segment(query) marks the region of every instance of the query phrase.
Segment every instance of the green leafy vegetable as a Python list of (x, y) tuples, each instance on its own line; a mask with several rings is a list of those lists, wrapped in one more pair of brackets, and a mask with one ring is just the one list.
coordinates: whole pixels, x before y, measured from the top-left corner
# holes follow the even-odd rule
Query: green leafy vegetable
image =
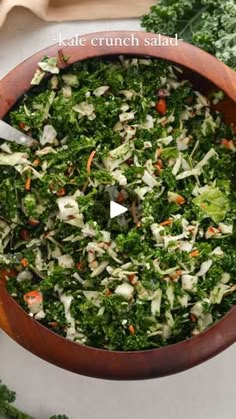
[(197, 197), (193, 199), (193, 203), (201, 208), (204, 213), (208, 216), (216, 223), (218, 223), (224, 219), (226, 215), (230, 208), (229, 201), (226, 195), (217, 188), (209, 187)]
[[(8, 389), (6, 385), (3, 384), (0, 379), (0, 415), (2, 419), (33, 419), (32, 417), (22, 412), (16, 408), (13, 404), (16, 399), (16, 393)], [(49, 418), (52, 419), (69, 419), (67, 416), (63, 415), (56, 415)]]
[(9, 390), (0, 380), (0, 413), (1, 417), (8, 419), (30, 419), (31, 417), (24, 413), (20, 411), (15, 407), (11, 404), (15, 402), (16, 396), (14, 392)]
[(166, 35), (173, 36), (177, 33), (179, 37), (203, 49), (212, 54), (230, 66), (236, 69), (236, 4), (234, 0), (227, 0), (223, 1), (219, 0), (158, 0), (157, 4), (151, 7), (151, 11), (142, 18), (142, 25), (147, 31), (159, 33)]

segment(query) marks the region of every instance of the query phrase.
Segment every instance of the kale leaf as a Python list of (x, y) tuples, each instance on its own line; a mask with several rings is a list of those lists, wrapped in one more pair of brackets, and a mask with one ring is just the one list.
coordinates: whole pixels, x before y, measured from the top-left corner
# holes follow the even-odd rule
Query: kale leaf
[[(15, 402), (16, 398), (16, 393), (8, 389), (8, 387), (2, 383), (1, 379), (0, 382), (0, 414), (1, 418), (10, 419), (32, 419), (32, 417), (27, 414), (24, 413), (17, 409), (13, 404)], [(49, 418), (52, 419), (69, 419), (67, 416), (63, 415), (56, 415)]]
[(219, 0), (159, 0), (157, 4), (151, 7), (150, 12), (142, 17), (142, 25), (147, 31), (172, 36), (176, 34), (181, 38), (201, 48), (214, 55), (231, 67), (236, 69), (236, 4), (234, 0), (227, 0), (223, 2)]

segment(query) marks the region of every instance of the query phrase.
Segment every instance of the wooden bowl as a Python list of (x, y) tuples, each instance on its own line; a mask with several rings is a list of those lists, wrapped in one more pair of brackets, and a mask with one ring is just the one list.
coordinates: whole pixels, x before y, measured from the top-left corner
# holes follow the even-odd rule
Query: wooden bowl
[[(80, 345), (67, 340), (52, 332), (30, 317), (8, 294), (3, 284), (0, 284), (0, 327), (19, 344), (41, 358), (58, 366), (76, 373), (100, 378), (129, 380), (159, 377), (179, 372), (194, 366), (214, 356), (236, 341), (236, 307), (206, 331), (194, 337), (179, 343), (162, 348), (135, 352), (122, 352), (97, 349)], [(212, 56), (197, 48), (182, 42), (178, 46), (158, 47), (144, 47), (144, 38), (158, 38), (158, 35), (141, 32), (133, 32), (135, 37), (139, 39), (140, 46), (127, 47), (123, 46), (115, 47), (95, 47), (91, 45), (91, 38), (115, 37), (124, 38), (131, 36), (131, 32), (107, 32), (85, 35), (87, 47), (62, 47), (55, 45), (47, 48), (28, 59), (11, 71), (0, 83), (0, 118), (3, 118), (20, 97), (30, 88), (30, 82), (39, 61), (45, 56), (55, 56), (63, 54), (69, 57), (66, 67), (80, 60), (95, 57), (122, 54), (141, 56), (149, 56), (166, 59), (181, 66), (184, 71), (184, 78), (190, 79), (193, 83), (195, 88), (203, 92), (209, 91), (212, 87), (216, 87), (224, 91), (227, 97), (219, 107), (223, 112), (226, 122), (236, 124), (236, 73), (227, 67)], [(66, 66), (63, 62), (59, 62), (61, 67)]]

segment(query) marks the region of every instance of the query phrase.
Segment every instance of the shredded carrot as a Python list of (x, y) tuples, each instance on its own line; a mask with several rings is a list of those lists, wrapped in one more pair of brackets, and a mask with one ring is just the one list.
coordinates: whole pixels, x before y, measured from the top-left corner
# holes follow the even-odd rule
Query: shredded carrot
[(54, 328), (55, 328), (59, 325), (58, 324), (55, 320), (54, 322), (49, 322), (48, 325)]
[(129, 327), (129, 331), (133, 336), (135, 333), (135, 329), (133, 325), (130, 325)]
[(154, 164), (155, 169), (157, 169), (158, 174), (160, 174), (162, 169), (158, 163)]
[(211, 233), (215, 234), (218, 230), (219, 231), (220, 230), (215, 228), (211, 226), (208, 228), (208, 232)]
[(117, 201), (117, 202), (122, 204), (125, 200), (125, 197), (122, 191), (121, 190), (118, 194), (116, 201)]
[(18, 125), (21, 130), (24, 130), (26, 126), (27, 125), (23, 122), (19, 122)]
[(183, 205), (185, 202), (185, 198), (183, 196), (179, 195), (178, 196), (176, 199), (176, 203), (179, 205)]
[(157, 163), (162, 170), (163, 167), (163, 161), (160, 159), (158, 159)]
[(25, 302), (30, 305), (37, 303), (41, 303), (43, 300), (43, 298), (41, 292), (36, 290), (34, 290), (25, 294), (24, 297), (23, 296)]
[(182, 270), (177, 270), (171, 274), (170, 275), (172, 281), (176, 282), (180, 279), (179, 278), (182, 274)]
[(61, 197), (66, 195), (66, 191), (64, 187), (63, 187), (59, 189), (56, 193), (57, 196)]
[(179, 276), (182, 275), (182, 270), (179, 270), (175, 271), (175, 274)]
[(195, 315), (194, 314), (190, 314), (190, 318), (192, 322), (196, 322), (197, 319)]
[(35, 159), (32, 164), (34, 167), (38, 167), (40, 164), (40, 160), (39, 159)]
[(96, 152), (96, 150), (93, 150), (90, 155), (88, 159), (86, 168), (89, 175), (91, 172), (91, 168), (92, 162)]
[(199, 255), (199, 251), (197, 250), (195, 250), (188, 255), (191, 257), (197, 257)]
[(31, 187), (31, 178), (29, 177), (27, 177), (25, 185), (25, 190), (30, 191)]
[(108, 297), (113, 293), (109, 290), (111, 289), (107, 289), (105, 293), (105, 296)]
[(232, 140), (222, 139), (221, 141), (221, 145), (226, 148), (229, 149), (231, 149), (233, 144), (233, 141)]
[(137, 278), (136, 280), (135, 274), (129, 274), (128, 277), (129, 281), (131, 284), (132, 285), (136, 285), (137, 283)]
[(161, 155), (163, 149), (161, 148), (160, 148), (156, 150), (156, 155), (158, 159)]
[(79, 270), (81, 270), (83, 266), (83, 262), (79, 262), (76, 264), (76, 268)]
[(28, 268), (29, 263), (27, 259), (25, 258), (24, 257), (21, 261), (21, 265), (26, 268), (27, 266)]
[(28, 224), (33, 227), (34, 227), (40, 224), (40, 221), (36, 219), (32, 218), (31, 217), (28, 221)]
[(166, 220), (160, 223), (159, 225), (162, 226), (166, 226), (172, 224), (172, 219), (167, 219), (169, 220)]
[(157, 161), (153, 166), (157, 169), (158, 173), (159, 174), (160, 174), (163, 168), (163, 163), (161, 159), (158, 159)]
[(159, 114), (164, 115), (165, 115), (167, 111), (167, 107), (166, 100), (165, 98), (160, 98), (156, 105), (156, 109)]

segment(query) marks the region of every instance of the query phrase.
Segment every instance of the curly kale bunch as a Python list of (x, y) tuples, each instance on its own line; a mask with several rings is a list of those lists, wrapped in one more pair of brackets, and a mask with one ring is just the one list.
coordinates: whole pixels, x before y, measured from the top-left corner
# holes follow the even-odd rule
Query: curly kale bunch
[[(0, 418), (5, 419), (33, 419), (32, 417), (27, 414), (24, 413), (17, 409), (13, 404), (14, 403), (16, 399), (16, 395), (14, 391), (9, 390), (7, 386), (3, 384), (0, 379)], [(55, 415), (57, 416), (53, 416), (49, 419), (69, 419), (67, 416), (63, 415)]]
[(6, 418), (9, 419), (30, 419), (30, 416), (21, 412), (15, 407), (11, 404), (15, 402), (16, 397), (15, 392), (9, 390), (5, 385), (1, 383), (1, 379), (0, 381), (0, 417)]
[(179, 37), (201, 48), (214, 55), (231, 67), (236, 69), (236, 0), (231, 0), (158, 0), (157, 4), (151, 7), (150, 12), (142, 17), (142, 25), (147, 31), (151, 32), (160, 33), (164, 35), (173, 36), (177, 33)]

